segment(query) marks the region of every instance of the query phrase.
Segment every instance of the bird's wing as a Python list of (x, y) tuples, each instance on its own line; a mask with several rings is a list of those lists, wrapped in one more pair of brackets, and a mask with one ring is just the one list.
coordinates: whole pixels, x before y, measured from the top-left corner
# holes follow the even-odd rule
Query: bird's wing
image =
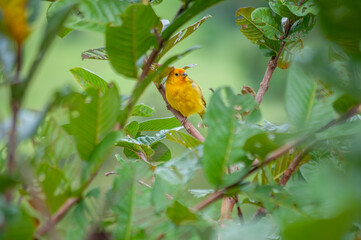
[(194, 88), (198, 93), (200, 95), (204, 106), (206, 106), (206, 102), (203, 96), (202, 90), (201, 89), (197, 83), (193, 80), (189, 78), (188, 77), (188, 81), (190, 81), (192, 88)]

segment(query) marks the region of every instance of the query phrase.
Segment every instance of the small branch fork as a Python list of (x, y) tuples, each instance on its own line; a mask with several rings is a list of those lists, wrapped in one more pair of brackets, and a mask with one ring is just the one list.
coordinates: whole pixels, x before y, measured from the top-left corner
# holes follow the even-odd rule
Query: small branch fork
[(59, 221), (63, 219), (67, 212), (76, 204), (80, 201), (80, 198), (70, 198), (66, 200), (66, 201), (52, 217), (51, 215), (51, 217), (47, 223), (39, 228), (36, 233), (39, 237), (43, 236), (53, 228), (54, 228)]
[(291, 29), (292, 24), (293, 23), (289, 20), (288, 19), (284, 27), (284, 35), (279, 39), (283, 41), (278, 52), (276, 56), (272, 56), (267, 66), (267, 68), (262, 81), (260, 84), (260, 87), (256, 95), (256, 102), (260, 105), (265, 94), (269, 87), (270, 80), (277, 66), (280, 56), (281, 55), (286, 43), (284, 40), (288, 37), (290, 29)]
[[(225, 195), (227, 191), (237, 186), (246, 179), (250, 175), (271, 162), (276, 159), (289, 152), (292, 148), (305, 142), (312, 138), (312, 134), (301, 138), (297, 140), (286, 144), (277, 149), (269, 154), (263, 162), (258, 164), (252, 168), (244, 175), (238, 180), (238, 182), (225, 188), (218, 190), (212, 194), (193, 208), (193, 211), (199, 211), (203, 209), (212, 203), (221, 198)], [(351, 109), (344, 115), (337, 119), (331, 121), (323, 127), (313, 133), (318, 133), (324, 131), (333, 126), (343, 123), (348, 119), (357, 114), (361, 113), (361, 104), (359, 104)], [(291, 163), (289, 167), (289, 172), (291, 174), (306, 154), (307, 150), (295, 157), (295, 158)], [(285, 185), (289, 178), (287, 180), (283, 180)]]

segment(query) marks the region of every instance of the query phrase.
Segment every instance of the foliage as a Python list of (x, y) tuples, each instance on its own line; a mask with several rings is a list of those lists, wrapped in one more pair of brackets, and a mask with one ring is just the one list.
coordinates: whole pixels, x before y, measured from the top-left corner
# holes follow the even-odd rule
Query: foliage
[[(262, 119), (261, 109), (250, 90), (239, 92), (229, 87), (216, 88), (208, 102), (203, 124), (206, 128), (204, 141), (194, 132), (195, 127), (176, 111), (171, 112), (176, 116), (156, 117), (155, 112), (159, 107), (137, 102), (152, 82), (163, 95), (163, 80), (173, 68), (172, 64), (196, 48), (168, 56), (171, 49), (179, 49), (183, 40), (191, 36), (209, 21), (209, 14), (200, 19), (197, 15), (222, 0), (184, 0), (177, 3), (179, 8), (173, 20), (169, 21), (157, 15), (153, 8), (163, 1), (113, 0), (65, 0), (51, 1), (47, 13), (47, 22), (34, 59), (26, 58), (27, 39), (33, 28), (35, 17), (44, 18), (37, 9), (42, 2), (35, 0), (0, 1), (0, 58), (1, 88), (8, 92), (10, 115), (0, 123), (0, 239), (240, 239), (326, 239), (361, 239), (361, 193), (360, 189), (361, 89), (360, 33), (358, 24), (360, 4), (355, 1), (337, 1), (311, 0), (299, 1), (269, 0), (266, 7), (243, 7), (236, 11), (236, 22), (242, 34), (283, 69), (289, 69), (285, 89), (284, 104), (288, 118), (278, 125)], [(27, 110), (24, 103), (37, 71), (56, 36), (66, 37), (72, 30), (95, 31), (105, 38), (105, 46), (84, 51), (79, 58), (107, 61), (117, 73), (135, 83), (132, 91), (126, 94), (118, 82), (111, 82), (84, 68), (74, 66), (70, 71), (79, 87), (75, 89), (67, 88), (58, 91), (41, 111)], [(314, 27), (316, 19), (320, 22), (320, 30), (328, 37), (318, 36), (323, 46), (302, 51), (307, 42), (303, 39)], [(215, 202), (223, 197), (223, 202), (234, 201), (238, 213), (228, 210), (226, 220), (224, 206)], [(107, 176), (100, 176), (104, 168)], [(186, 23), (196, 17), (195, 23)]]

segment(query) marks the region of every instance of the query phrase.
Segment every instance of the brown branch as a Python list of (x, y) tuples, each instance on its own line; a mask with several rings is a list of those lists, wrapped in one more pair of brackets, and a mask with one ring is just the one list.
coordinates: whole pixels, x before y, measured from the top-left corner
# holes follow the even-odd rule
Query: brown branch
[[(10, 132), (9, 137), (9, 143), (8, 148), (9, 146), (8, 161), (8, 169), (10, 174), (12, 174), (15, 168), (16, 164), (16, 154), (17, 142), (16, 135), (17, 125), (18, 113), (20, 109), (20, 105), (21, 101), (20, 101), (15, 97), (11, 94), (11, 103), (12, 119)], [(14, 80), (12, 83), (15, 87), (19, 85), (20, 79), (20, 75), (22, 64), (22, 55), (21, 53), (22, 49), (21, 44), (17, 44), (16, 55), (16, 68)]]
[(269, 87), (270, 80), (277, 66), (280, 56), (281, 55), (286, 43), (284, 40), (288, 37), (290, 29), (291, 29), (292, 24), (293, 23), (289, 20), (288, 19), (284, 27), (284, 35), (279, 39), (283, 41), (278, 52), (276, 56), (272, 56), (269, 62), (268, 63), (267, 68), (262, 81), (260, 84), (260, 87), (256, 95), (256, 102), (260, 105), (264, 96), (267, 91)]
[(255, 221), (260, 218), (264, 217), (266, 214), (267, 213), (265, 208), (263, 207), (259, 207), (256, 212), (251, 221)]
[(221, 215), (219, 219), (219, 223), (222, 225), (225, 220), (231, 220), (232, 218), (232, 211), (236, 202), (235, 203), (235, 199), (231, 197), (223, 197), (222, 200), (221, 211)]
[(185, 118), (182, 114), (173, 108), (171, 106), (168, 102), (166, 98), (164, 85), (160, 83), (160, 84), (155, 83), (155, 85), (162, 96), (166, 104), (168, 110), (172, 112), (173, 114), (183, 126), (189, 134), (190, 134), (195, 138), (202, 142), (204, 142), (204, 138), (200, 132)]
[(296, 169), (300, 163), (304, 158), (307, 154), (309, 152), (305, 150), (298, 154), (292, 161), (286, 170), (283, 174), (281, 179), (278, 185), (285, 186), (288, 181), (290, 178), (292, 174)]
[(40, 237), (44, 235), (54, 227), (59, 221), (63, 219), (67, 212), (76, 204), (80, 201), (80, 198), (70, 198), (66, 200), (66, 201), (59, 209), (50, 219), (49, 221), (42, 226), (37, 230), (36, 234)]
[(237, 214), (239, 218), (240, 222), (240, 223), (244, 223), (243, 213), (242, 212), (240, 206), (238, 195), (236, 194), (234, 198), (237, 206)]

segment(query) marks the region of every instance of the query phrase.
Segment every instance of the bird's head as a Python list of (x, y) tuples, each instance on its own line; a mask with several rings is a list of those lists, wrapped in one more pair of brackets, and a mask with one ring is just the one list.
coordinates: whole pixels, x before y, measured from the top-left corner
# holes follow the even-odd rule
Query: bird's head
[(185, 81), (187, 80), (187, 76), (188, 76), (184, 69), (180, 68), (176, 69), (174, 69), (168, 76), (167, 82), (170, 81), (174, 82), (179, 81)]

